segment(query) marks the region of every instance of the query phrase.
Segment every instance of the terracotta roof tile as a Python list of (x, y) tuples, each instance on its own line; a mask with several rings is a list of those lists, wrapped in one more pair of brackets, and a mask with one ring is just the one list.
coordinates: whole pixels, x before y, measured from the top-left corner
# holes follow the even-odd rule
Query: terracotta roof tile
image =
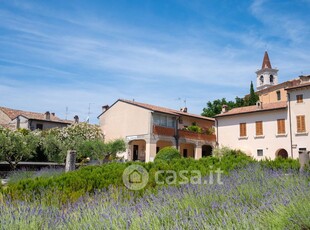
[(298, 88), (309, 87), (310, 86), (310, 82), (306, 82), (308, 83), (302, 83), (298, 85), (293, 86), (285, 88), (285, 90), (297, 89)]
[(180, 116), (181, 115), (186, 116), (193, 117), (206, 120), (214, 121), (214, 119), (212, 118), (207, 117), (198, 115), (185, 112), (180, 111), (167, 108), (153, 105), (144, 103), (142, 103), (134, 101), (127, 100), (121, 99), (117, 100), (120, 101), (134, 105), (142, 107), (146, 109), (152, 110), (152, 111), (164, 113), (174, 115)]
[(294, 79), (292, 80), (291, 80), (275, 85), (269, 87), (265, 89), (259, 90), (261, 91), (256, 91), (257, 94), (260, 95), (270, 92), (274, 90), (280, 89), (282, 88), (296, 86), (300, 84), (300, 79)]
[(30, 112), (28, 111), (18, 110), (4, 107), (0, 107), (0, 111), (1, 110), (12, 120), (21, 115), (22, 116), (26, 117), (28, 119), (36, 120), (49, 121), (61, 123), (67, 123), (69, 124), (73, 122), (69, 120), (63, 120), (52, 114), (50, 114), (50, 120), (47, 120), (45, 116), (45, 113)]
[(216, 117), (220, 117), (234, 115), (249, 113), (266, 111), (279, 109), (283, 109), (287, 107), (287, 102), (277, 102), (273, 103), (270, 103), (262, 104), (262, 108), (258, 108), (256, 105), (243, 107), (231, 109), (231, 110), (225, 113), (217, 115)]

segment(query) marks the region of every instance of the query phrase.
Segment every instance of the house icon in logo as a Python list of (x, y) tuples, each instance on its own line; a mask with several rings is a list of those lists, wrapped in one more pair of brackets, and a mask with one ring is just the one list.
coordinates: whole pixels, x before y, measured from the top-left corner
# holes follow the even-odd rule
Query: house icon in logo
[(137, 170), (132, 171), (129, 175), (129, 182), (132, 183), (142, 183), (142, 177), (141, 173)]
[(139, 165), (132, 164), (125, 169), (122, 176), (123, 182), (126, 187), (131, 190), (139, 190), (144, 188), (147, 184), (149, 179), (149, 175), (148, 172), (143, 166)]

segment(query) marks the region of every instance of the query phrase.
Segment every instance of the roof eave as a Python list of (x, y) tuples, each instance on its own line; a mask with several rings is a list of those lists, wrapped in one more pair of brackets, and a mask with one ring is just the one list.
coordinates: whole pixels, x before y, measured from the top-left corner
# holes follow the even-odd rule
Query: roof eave
[(286, 106), (284, 107), (275, 108), (269, 109), (265, 109), (257, 110), (253, 111), (245, 112), (230, 114), (220, 114), (215, 116), (215, 118), (225, 117), (232, 116), (247, 114), (252, 113), (260, 112), (264, 112), (276, 110), (286, 109), (288, 107)]

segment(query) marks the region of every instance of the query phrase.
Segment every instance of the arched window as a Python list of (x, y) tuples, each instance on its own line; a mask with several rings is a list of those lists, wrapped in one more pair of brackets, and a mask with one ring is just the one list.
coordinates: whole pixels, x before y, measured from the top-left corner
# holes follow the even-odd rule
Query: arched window
[(260, 77), (260, 84), (262, 85), (264, 82), (264, 78), (262, 74)]
[(274, 83), (274, 76), (272, 75), (270, 75), (270, 83)]

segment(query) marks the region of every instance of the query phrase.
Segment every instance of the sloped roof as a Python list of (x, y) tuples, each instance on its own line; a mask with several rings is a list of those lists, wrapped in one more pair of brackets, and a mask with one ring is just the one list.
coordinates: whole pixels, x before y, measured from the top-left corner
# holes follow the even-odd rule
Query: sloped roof
[(310, 86), (310, 82), (306, 82), (308, 83), (301, 83), (301, 84), (289, 87), (288, 87), (284, 90), (289, 90), (301, 88), (305, 87), (309, 87)]
[[(215, 119), (207, 117), (189, 113), (176, 110), (168, 108), (158, 106), (144, 103), (129, 100), (121, 99), (120, 99), (116, 101), (111, 107), (119, 101), (126, 103), (144, 108), (152, 111), (157, 112), (168, 114), (176, 116), (183, 116), (194, 117), (200, 119), (212, 121)], [(99, 117), (104, 113), (102, 113), (97, 117)]]
[(225, 113), (220, 114), (215, 117), (218, 117), (229, 116), (242, 114), (258, 112), (268, 111), (272, 110), (283, 109), (287, 108), (287, 102), (285, 101), (283, 102), (267, 103), (263, 103), (262, 106), (262, 108), (258, 108), (256, 105), (243, 107), (237, 108), (232, 109)]
[(276, 90), (283, 88), (289, 87), (296, 86), (300, 84), (300, 79), (294, 79), (292, 80), (291, 80), (284, 82), (281, 83), (276, 85), (270, 86), (267, 88), (257, 91), (255, 92), (259, 95), (260, 95)]
[(47, 121), (52, 122), (65, 123), (70, 124), (73, 122), (69, 120), (63, 120), (54, 115), (50, 114), (50, 119), (48, 120), (46, 119), (45, 114), (45, 113), (30, 112), (28, 111), (18, 110), (4, 107), (0, 107), (0, 111), (1, 110), (12, 120), (19, 116), (23, 116), (27, 118), (27, 119), (36, 120)]
[(268, 53), (266, 50), (265, 52), (262, 64), (262, 68), (261, 69), (269, 68), (272, 69), (271, 64)]

